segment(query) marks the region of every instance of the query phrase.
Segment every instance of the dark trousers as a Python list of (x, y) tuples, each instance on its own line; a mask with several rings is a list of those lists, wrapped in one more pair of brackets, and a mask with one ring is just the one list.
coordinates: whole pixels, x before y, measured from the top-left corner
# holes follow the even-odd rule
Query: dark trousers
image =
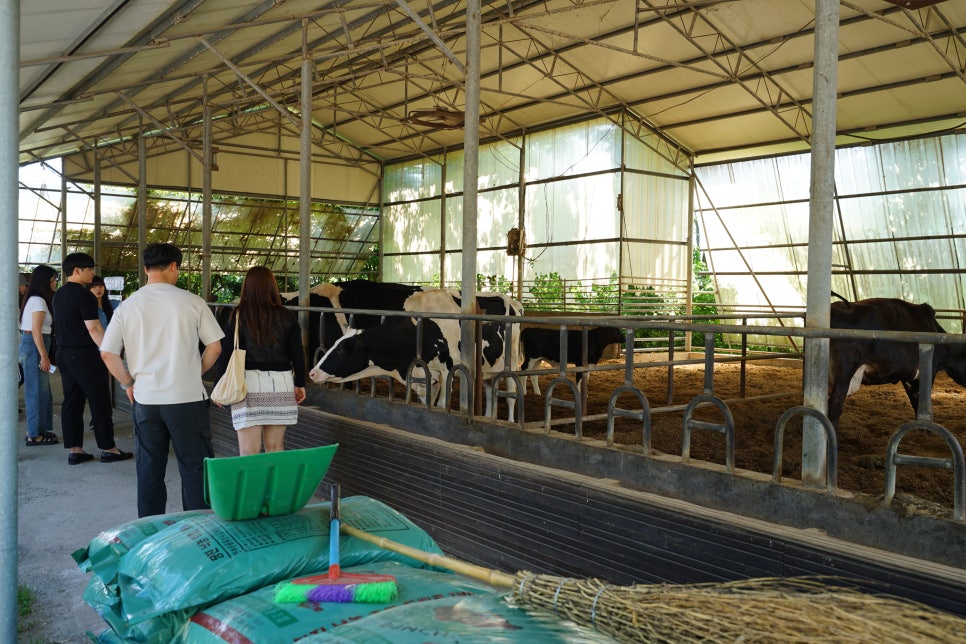
[(167, 493), (165, 474), (170, 446), (173, 446), (181, 477), (183, 510), (205, 509), (209, 507), (204, 498), (203, 468), (205, 458), (214, 456), (211, 440), (208, 401), (199, 401), (190, 403), (155, 405), (145, 405), (135, 401), (134, 416), (136, 447), (135, 453), (137, 477), (138, 515), (142, 517), (166, 513)]
[(65, 347), (58, 347), (56, 358), (58, 367), (61, 372), (64, 397), (61, 412), (61, 424), (65, 448), (82, 447), (85, 425), (83, 416), (85, 403), (89, 405), (94, 427), (94, 433), (98, 448), (102, 450), (109, 450), (115, 447), (113, 419), (109, 380), (109, 373), (97, 349), (80, 349)]

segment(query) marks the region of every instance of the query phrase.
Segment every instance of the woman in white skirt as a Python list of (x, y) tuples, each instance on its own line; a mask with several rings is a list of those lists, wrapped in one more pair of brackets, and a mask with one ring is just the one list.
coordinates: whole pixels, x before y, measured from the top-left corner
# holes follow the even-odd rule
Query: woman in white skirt
[(301, 341), (301, 332), (296, 315), (284, 306), (272, 271), (265, 267), (253, 267), (245, 275), (237, 308), (227, 328), (216, 370), (218, 375), (224, 372), (234, 347), (234, 328), (239, 323), (239, 349), (246, 349), (245, 370), (247, 394), (243, 400), (231, 406), (232, 422), (238, 436), (240, 456), (261, 453), (263, 441), (265, 452), (283, 451), (285, 427), (297, 423), (298, 405), (306, 398), (305, 381), (306, 373), (304, 352)]

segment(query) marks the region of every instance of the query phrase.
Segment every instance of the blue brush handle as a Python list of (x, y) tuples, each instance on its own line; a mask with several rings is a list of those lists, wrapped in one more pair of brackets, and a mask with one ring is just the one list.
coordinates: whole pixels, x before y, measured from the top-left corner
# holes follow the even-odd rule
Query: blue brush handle
[(340, 492), (338, 484), (332, 484), (330, 492), (330, 540), (329, 547), (330, 573), (334, 572), (338, 576), (340, 568), (340, 509), (339, 496)]

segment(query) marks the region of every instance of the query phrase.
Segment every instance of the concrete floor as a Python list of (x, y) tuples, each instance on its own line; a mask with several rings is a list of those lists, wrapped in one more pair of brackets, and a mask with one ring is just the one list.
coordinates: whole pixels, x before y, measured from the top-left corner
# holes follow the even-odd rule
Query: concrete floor
[[(42, 642), (77, 644), (89, 642), (86, 632), (100, 633), (108, 627), (97, 613), (83, 601), (82, 596), (91, 575), (80, 571), (71, 557), (72, 552), (85, 546), (101, 532), (137, 518), (135, 465), (133, 459), (115, 463), (101, 463), (98, 458), (79, 465), (67, 465), (67, 453), (62, 443), (57, 445), (26, 447), (22, 438), (18, 443), (18, 572), (19, 582), (28, 586), (35, 596), (32, 614), (20, 623), (29, 627), (17, 639), (23, 644)], [(115, 410), (114, 416), (116, 441), (121, 450), (134, 451), (133, 424), (130, 413)], [(169, 512), (181, 511), (180, 480), (173, 453), (168, 468)], [(58, 373), (50, 378), (54, 394), (54, 431), (61, 440), (60, 422), (61, 384)], [(85, 449), (96, 456), (100, 455), (92, 431), (85, 434)], [(21, 391), (21, 398), (18, 430), (21, 437), (27, 433)]]

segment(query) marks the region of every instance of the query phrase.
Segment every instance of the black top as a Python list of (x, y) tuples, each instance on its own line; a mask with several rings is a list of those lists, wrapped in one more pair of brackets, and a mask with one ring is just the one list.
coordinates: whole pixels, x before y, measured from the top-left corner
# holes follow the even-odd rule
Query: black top
[(98, 346), (91, 337), (90, 333), (86, 325), (86, 321), (99, 321), (97, 301), (95, 297), (84, 285), (74, 282), (65, 282), (54, 294), (52, 302), (53, 308), (53, 330), (59, 348), (88, 349), (98, 350)]
[[(239, 347), (246, 350), (245, 370), (280, 371), (293, 371), (294, 386), (304, 387), (306, 383), (306, 374), (305, 357), (301, 339), (301, 331), (296, 314), (286, 309), (280, 309), (281, 315), (276, 316), (273, 322), (271, 343), (267, 346), (255, 345), (247, 335), (243, 324), (239, 333)], [(215, 371), (217, 377), (224, 373), (234, 348), (234, 332), (236, 317), (232, 315), (225, 331), (225, 336), (222, 340), (222, 352), (216, 364)]]

